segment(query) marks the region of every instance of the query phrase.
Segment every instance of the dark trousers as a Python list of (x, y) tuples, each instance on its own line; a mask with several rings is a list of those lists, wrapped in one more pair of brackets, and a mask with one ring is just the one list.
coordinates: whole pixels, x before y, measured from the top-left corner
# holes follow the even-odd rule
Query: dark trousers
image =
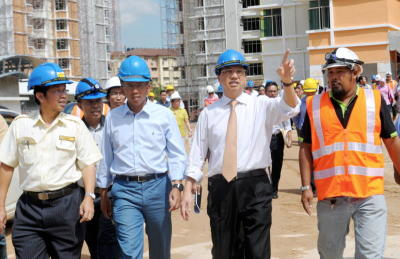
[(208, 199), (207, 212), (210, 218), (210, 222), (213, 246), (212, 249), (212, 255), (214, 259), (263, 259), (270, 258), (270, 238), (271, 216), (272, 208), (271, 204), (272, 194), (272, 188), (267, 175), (250, 177), (232, 181), (228, 183), (223, 176), (219, 174), (209, 178), (208, 183)]
[(14, 222), (12, 230), (12, 240), (15, 250), (17, 258), (25, 259), (29, 259), (33, 258), (38, 259), (50, 258), (80, 258), (84, 235), (84, 225), (79, 222), (80, 218), (79, 209), (83, 196), (82, 188), (76, 187), (71, 193), (60, 198), (42, 201), (27, 195), (28, 194), (22, 194), (17, 203)]
[(86, 232), (85, 239), (92, 259), (110, 259), (119, 258), (119, 249), (118, 242), (116, 236), (116, 232), (115, 227), (111, 219), (104, 217), (101, 211), (100, 204), (100, 200), (101, 199), (97, 198), (94, 204), (95, 212), (94, 216), (92, 220), (86, 223)]
[(271, 155), (272, 163), (272, 172), (271, 176), (272, 180), (273, 191), (276, 192), (278, 191), (278, 187), (281, 175), (282, 165), (283, 165), (284, 149), (285, 144), (284, 141), (282, 133), (279, 133), (275, 135), (273, 134), (271, 139), (270, 146)]
[(0, 259), (7, 259), (7, 252), (6, 243), (6, 239), (4, 234), (0, 234)]

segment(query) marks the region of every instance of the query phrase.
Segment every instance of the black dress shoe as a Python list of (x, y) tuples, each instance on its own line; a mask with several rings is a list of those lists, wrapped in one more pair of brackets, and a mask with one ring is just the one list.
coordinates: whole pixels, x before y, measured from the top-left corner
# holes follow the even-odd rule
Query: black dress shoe
[(273, 192), (272, 197), (273, 199), (277, 199), (279, 196), (278, 197), (278, 192)]

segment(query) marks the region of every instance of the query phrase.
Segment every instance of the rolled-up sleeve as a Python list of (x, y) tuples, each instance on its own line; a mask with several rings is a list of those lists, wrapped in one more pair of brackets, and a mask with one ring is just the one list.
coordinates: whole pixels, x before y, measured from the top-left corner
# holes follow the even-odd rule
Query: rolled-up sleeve
[(183, 180), (186, 164), (186, 154), (184, 144), (175, 118), (172, 112), (168, 111), (167, 116), (168, 122), (168, 126), (165, 133), (166, 135), (166, 150), (168, 161), (169, 175), (170, 181), (177, 180)]
[(108, 188), (112, 183), (112, 175), (110, 169), (114, 156), (111, 139), (111, 125), (110, 121), (112, 116), (107, 116), (105, 122), (103, 133), (101, 146), (101, 150), (103, 155), (103, 159), (101, 160), (97, 170), (96, 179), (97, 186), (101, 188)]
[(203, 175), (202, 170), (207, 153), (208, 149), (207, 123), (207, 119), (206, 108), (201, 113), (198, 120), (195, 131), (189, 156), (187, 169), (185, 173), (186, 177), (190, 177), (196, 180), (196, 182), (201, 182)]
[(97, 146), (95, 141), (87, 128), (81, 120), (78, 124), (78, 131), (76, 144), (77, 152), (77, 165), (81, 170), (90, 165), (94, 165), (94, 164), (102, 159), (102, 156), (98, 147)]

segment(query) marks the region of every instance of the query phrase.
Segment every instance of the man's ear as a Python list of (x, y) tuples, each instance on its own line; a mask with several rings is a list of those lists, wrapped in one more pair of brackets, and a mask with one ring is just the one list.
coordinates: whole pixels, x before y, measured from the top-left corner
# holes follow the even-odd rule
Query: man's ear
[(357, 79), (361, 74), (362, 74), (363, 70), (362, 66), (358, 65), (355, 65), (354, 69), (353, 71)]
[(36, 92), (35, 95), (36, 99), (39, 100), (40, 104), (41, 103), (44, 101), (45, 97), (43, 92)]

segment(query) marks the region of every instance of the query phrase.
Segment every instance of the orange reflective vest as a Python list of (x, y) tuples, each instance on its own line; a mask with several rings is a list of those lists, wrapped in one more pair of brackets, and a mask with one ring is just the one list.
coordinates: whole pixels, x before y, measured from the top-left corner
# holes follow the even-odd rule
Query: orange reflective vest
[[(77, 104), (75, 106), (74, 104), (73, 110), (72, 108), (71, 115), (72, 115), (76, 116), (80, 118), (83, 118), (84, 112), (79, 108)], [(105, 117), (107, 115), (110, 109), (109, 105), (105, 103), (103, 103), (103, 109), (102, 113)]]
[(383, 194), (384, 190), (384, 157), (382, 151), (380, 134), (381, 130), (380, 110), (381, 108), (381, 97), (378, 90), (364, 89), (360, 87), (355, 104), (346, 128), (343, 127), (338, 118), (328, 93), (323, 93), (307, 99), (307, 111), (310, 119), (312, 143), (311, 145), (313, 161), (313, 172), (319, 201), (331, 197), (346, 196), (350, 197), (363, 198), (378, 194)]

